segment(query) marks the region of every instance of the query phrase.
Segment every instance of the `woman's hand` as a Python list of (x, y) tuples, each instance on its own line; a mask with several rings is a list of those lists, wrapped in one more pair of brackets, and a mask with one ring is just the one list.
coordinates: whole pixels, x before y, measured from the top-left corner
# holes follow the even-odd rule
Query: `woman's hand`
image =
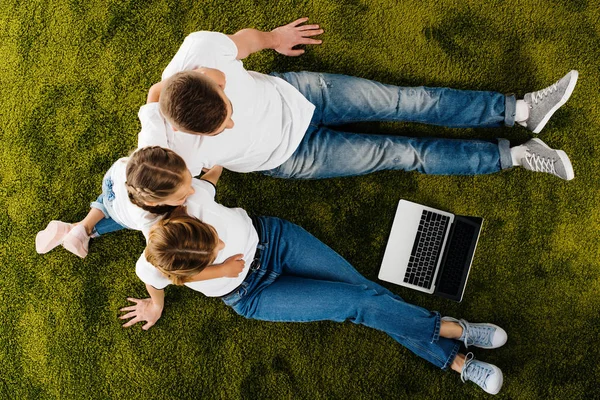
[(161, 316), (163, 308), (163, 306), (152, 301), (152, 298), (141, 299), (131, 298), (127, 298), (128, 301), (136, 303), (135, 305), (126, 307), (120, 309), (121, 312), (128, 312), (128, 313), (119, 317), (121, 319), (131, 319), (123, 325), (123, 329), (129, 327), (139, 322), (146, 321), (146, 323), (142, 327), (143, 330), (147, 330), (154, 325)]
[(301, 25), (309, 20), (305, 17), (283, 26), (273, 29), (271, 32), (274, 38), (275, 43), (273, 47), (274, 50), (284, 55), (291, 56), (298, 56), (304, 53), (304, 49), (294, 49), (292, 48), (298, 45), (304, 45), (311, 44), (316, 45), (322, 43), (322, 40), (309, 38), (323, 33), (323, 29), (320, 29), (319, 25)]
[(239, 275), (243, 270), (246, 262), (242, 258), (244, 254), (236, 254), (226, 259), (220, 266), (224, 278), (225, 277), (230, 277), (234, 278), (239, 276)]

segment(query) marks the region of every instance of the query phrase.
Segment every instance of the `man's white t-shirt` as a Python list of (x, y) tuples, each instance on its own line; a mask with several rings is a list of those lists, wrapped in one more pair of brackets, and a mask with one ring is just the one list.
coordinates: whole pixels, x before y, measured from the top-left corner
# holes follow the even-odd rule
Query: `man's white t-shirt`
[(138, 113), (142, 126), (138, 141), (138, 147), (154, 145), (170, 148), (182, 156), (193, 175), (199, 175), (203, 167), (210, 168), (216, 164), (237, 172), (248, 172), (272, 169), (284, 163), (294, 152), (300, 143), (310, 123), (315, 107), (293, 86), (279, 78), (245, 70), (241, 61), (236, 59), (237, 47), (231, 39), (222, 33), (202, 31), (189, 34), (163, 73), (162, 80), (166, 79), (178, 72), (203, 67), (218, 69), (226, 75), (225, 94), (232, 103), (234, 127), (214, 136), (194, 135), (175, 131), (160, 113), (158, 103), (143, 105)]
[[(258, 235), (246, 211), (240, 208), (228, 208), (214, 201), (215, 189), (211, 183), (201, 180), (193, 179), (194, 194), (187, 199), (186, 204), (188, 213), (215, 228), (220, 239), (225, 243), (225, 247), (219, 252), (214, 263), (218, 265), (234, 254), (244, 254), (245, 267), (238, 277), (232, 278), (226, 277), (194, 282), (184, 283), (188, 287), (210, 297), (218, 297), (231, 292), (241, 284), (249, 271), (250, 265), (254, 257), (259, 240)], [(172, 282), (150, 263), (146, 259), (143, 252), (136, 265), (136, 273), (141, 280), (157, 289), (163, 289)]]

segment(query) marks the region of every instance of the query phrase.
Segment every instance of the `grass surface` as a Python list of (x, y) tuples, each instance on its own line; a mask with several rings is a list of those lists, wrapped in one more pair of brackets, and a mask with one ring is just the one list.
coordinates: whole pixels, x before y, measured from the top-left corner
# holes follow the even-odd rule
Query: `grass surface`
[[(344, 256), (364, 275), (375, 280), (398, 199), (403, 198), (458, 213), (482, 216), (486, 220), (464, 301), (460, 304), (388, 285), (409, 302), (471, 320), (496, 322), (507, 330), (510, 339), (502, 349), (475, 352), (478, 358), (495, 363), (505, 371), (505, 385), (499, 399), (587, 399), (599, 396), (600, 266), (599, 251), (600, 201), (599, 166), (600, 6), (593, 0), (446, 0), (434, 1), (402, 0), (174, 1), (3, 0), (0, 7), (0, 152), (0, 398), (19, 399), (343, 398), (485, 398), (486, 394), (471, 384), (463, 385), (456, 373), (442, 373), (380, 332), (348, 323), (279, 324), (245, 320), (220, 302), (184, 288), (168, 287), (164, 317), (149, 331), (121, 328), (117, 315), (127, 296), (145, 296), (145, 289), (134, 273), (134, 263), (144, 246), (141, 233), (121, 231), (94, 241), (89, 256), (82, 261), (60, 248), (43, 257), (34, 252), (34, 236), (50, 219), (80, 220), (99, 190), (103, 172), (117, 159), (134, 148), (139, 125), (136, 111), (188, 32), (215, 29), (229, 34), (246, 27), (269, 29), (306, 15), (325, 28), (324, 43), (299, 58), (286, 58), (268, 50), (246, 59), (246, 67), (260, 72), (298, 70), (345, 73), (401, 85), (424, 85), (514, 92), (520, 95), (549, 85), (571, 69), (580, 70), (580, 80), (571, 99), (552, 119), (540, 136), (552, 147), (565, 149), (574, 164), (576, 179), (570, 182), (520, 169), (479, 177), (438, 177), (391, 171), (364, 177), (307, 182), (277, 180), (254, 174), (224, 173), (217, 200), (228, 206), (241, 206), (253, 214), (275, 215), (299, 223)], [(454, 130), (410, 124), (365, 124), (351, 129), (407, 135), (476, 138), (507, 137), (517, 144), (533, 136), (525, 129)]]

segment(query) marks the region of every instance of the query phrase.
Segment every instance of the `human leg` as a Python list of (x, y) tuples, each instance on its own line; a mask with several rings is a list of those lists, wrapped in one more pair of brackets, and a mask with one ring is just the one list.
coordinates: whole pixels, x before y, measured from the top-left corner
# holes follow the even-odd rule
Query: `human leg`
[(461, 344), (454, 339), (461, 337), (461, 326), (451, 321), (442, 321), (437, 313), (406, 303), (399, 297), (380, 285), (365, 278), (338, 254), (301, 227), (281, 219), (269, 217), (260, 217), (258, 223), (262, 253), (259, 269), (244, 282), (239, 290), (225, 297), (224, 301), (242, 315), (251, 318), (272, 321), (286, 321), (303, 322), (329, 320), (340, 322), (347, 320), (386, 332), (395, 340), (418, 355), (445, 370), (452, 362)]
[(402, 87), (384, 84), (375, 81), (344, 75), (308, 72), (289, 72), (272, 74), (287, 81), (299, 90), (316, 107), (313, 124), (336, 125), (360, 121), (401, 121), (416, 122), (451, 127), (496, 127), (505, 125), (510, 126), (514, 125), (515, 97), (490, 91), (473, 91), (444, 88), (414, 87)]
[(494, 173), (513, 166), (509, 142), (500, 138), (496, 142), (480, 140), (466, 140), (431, 138), (413, 138), (398, 136), (350, 133), (334, 130), (324, 126), (310, 128), (297, 149), (289, 159), (277, 168), (267, 171), (261, 171), (266, 175), (283, 178), (314, 179), (361, 175), (384, 170), (393, 170), (416, 171), (427, 174), (446, 175), (473, 175)]
[(63, 245), (64, 248), (82, 258), (88, 254), (89, 238), (126, 228), (111, 218), (103, 204), (104, 194), (101, 194), (98, 198), (91, 206), (90, 210), (84, 219), (77, 223), (72, 224), (59, 221), (51, 221), (44, 230), (39, 232), (36, 236), (36, 251), (41, 254), (45, 254), (59, 245)]

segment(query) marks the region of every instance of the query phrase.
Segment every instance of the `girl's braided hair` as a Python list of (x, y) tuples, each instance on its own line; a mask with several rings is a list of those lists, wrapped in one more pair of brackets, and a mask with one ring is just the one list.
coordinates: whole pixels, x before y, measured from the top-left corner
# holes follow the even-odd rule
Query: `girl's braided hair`
[(187, 214), (184, 206), (179, 206), (165, 218), (161, 220), (152, 227), (149, 233), (148, 243), (145, 252), (146, 259), (175, 284), (182, 285), (190, 280), (190, 278), (202, 271), (207, 266), (213, 263), (215, 256), (214, 251), (219, 242), (219, 238), (215, 230), (209, 225), (204, 223), (198, 219)]
[(184, 182), (187, 166), (181, 157), (171, 150), (156, 146), (140, 148), (132, 154), (128, 161), (126, 171), (126, 185), (129, 198), (132, 203), (150, 212), (157, 214), (164, 214), (173, 210), (176, 206), (164, 205), (149, 206), (148, 202), (158, 203), (176, 192)]

